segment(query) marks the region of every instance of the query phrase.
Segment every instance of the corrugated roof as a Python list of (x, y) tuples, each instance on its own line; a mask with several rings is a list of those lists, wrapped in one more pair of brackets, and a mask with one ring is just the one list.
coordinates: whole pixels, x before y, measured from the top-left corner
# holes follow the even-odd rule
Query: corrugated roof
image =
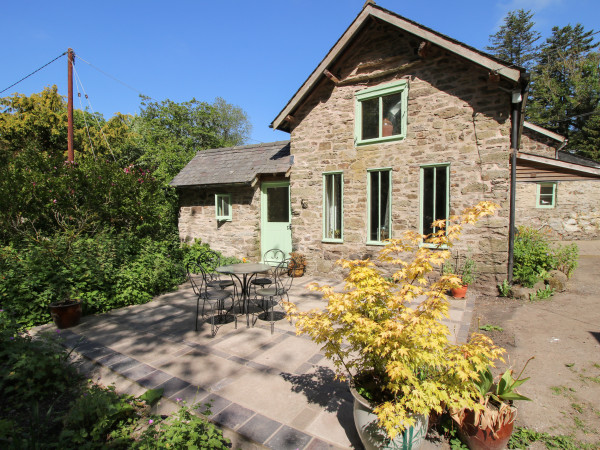
[(223, 184), (249, 184), (260, 174), (286, 173), (292, 165), (292, 158), (290, 154), (290, 141), (279, 141), (275, 142), (243, 146), (203, 150), (198, 152), (194, 158), (177, 174), (170, 184), (178, 187)]

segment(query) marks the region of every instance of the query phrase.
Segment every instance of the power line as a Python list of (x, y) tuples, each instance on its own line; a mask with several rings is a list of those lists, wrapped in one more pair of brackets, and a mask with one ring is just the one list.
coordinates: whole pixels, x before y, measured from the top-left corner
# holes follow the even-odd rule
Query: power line
[[(134, 91), (143, 96), (146, 96), (144, 93), (133, 87), (122, 81), (110, 74), (95, 66), (89, 62), (82, 58), (77, 54), (77, 58), (87, 64), (91, 67), (108, 77), (121, 84), (129, 89)], [(157, 100), (153, 98), (148, 96), (151, 99), (156, 101)]]
[(9, 86), (0, 92), (0, 94), (4, 93), (4, 92), (20, 83), (31, 76), (44, 68), (60, 58), (68, 53), (69, 52), (63, 52), (62, 54), (52, 60), (21, 79), (15, 83)]

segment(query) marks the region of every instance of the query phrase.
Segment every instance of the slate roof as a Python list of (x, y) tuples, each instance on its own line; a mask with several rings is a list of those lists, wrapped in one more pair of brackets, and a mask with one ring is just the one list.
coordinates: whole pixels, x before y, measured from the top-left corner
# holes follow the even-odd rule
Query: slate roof
[(558, 151), (558, 159), (562, 161), (568, 162), (585, 166), (589, 167), (600, 168), (600, 163), (594, 160), (587, 158), (571, 154), (567, 151)]
[(264, 174), (286, 173), (293, 164), (293, 158), (290, 154), (290, 141), (280, 141), (276, 142), (206, 150), (199, 151), (196, 155), (175, 177), (170, 184), (177, 187), (228, 184), (251, 184), (257, 175)]

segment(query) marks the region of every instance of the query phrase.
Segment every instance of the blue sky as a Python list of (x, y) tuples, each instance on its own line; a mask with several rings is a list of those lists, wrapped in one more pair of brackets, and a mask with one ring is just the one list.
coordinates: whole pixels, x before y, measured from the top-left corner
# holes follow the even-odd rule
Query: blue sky
[[(217, 96), (246, 110), (253, 127), (250, 143), (265, 142), (288, 139), (289, 135), (267, 127), (361, 10), (365, 0), (292, 0), (238, 1), (234, 0), (192, 1), (114, 0), (94, 1), (3, 1), (2, 11), (4, 44), (0, 49), (0, 91), (72, 47), (79, 57), (128, 86), (123, 85), (80, 60), (76, 64), (76, 71), (89, 97), (92, 109), (100, 112), (107, 118), (118, 112), (134, 114), (139, 111), (139, 91), (157, 100), (187, 101), (194, 97), (198, 100), (212, 102)], [(547, 38), (553, 26), (582, 23), (586, 30), (600, 29), (600, 5), (597, 0), (437, 0), (423, 1), (379, 0), (377, 4), (474, 47), (484, 49), (508, 11), (522, 8), (533, 11), (537, 29)], [(67, 95), (65, 56), (0, 96), (6, 96), (16, 92), (27, 94), (41, 91), (45, 86), (57, 84), (61, 94)], [(75, 108), (81, 107), (76, 96)]]

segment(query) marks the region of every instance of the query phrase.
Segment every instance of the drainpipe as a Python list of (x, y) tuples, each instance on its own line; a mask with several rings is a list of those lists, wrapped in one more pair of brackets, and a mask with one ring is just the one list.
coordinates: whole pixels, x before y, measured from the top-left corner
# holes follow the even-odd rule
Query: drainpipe
[(517, 153), (519, 149), (519, 140), (523, 110), (528, 92), (528, 79), (526, 79), (520, 91), (516, 90), (512, 92), (511, 115), (512, 128), (511, 133), (511, 170), (510, 201), (509, 229), (508, 270), (507, 277), (510, 284), (513, 279), (514, 255), (514, 244), (516, 228), (515, 226), (516, 204), (516, 165)]

